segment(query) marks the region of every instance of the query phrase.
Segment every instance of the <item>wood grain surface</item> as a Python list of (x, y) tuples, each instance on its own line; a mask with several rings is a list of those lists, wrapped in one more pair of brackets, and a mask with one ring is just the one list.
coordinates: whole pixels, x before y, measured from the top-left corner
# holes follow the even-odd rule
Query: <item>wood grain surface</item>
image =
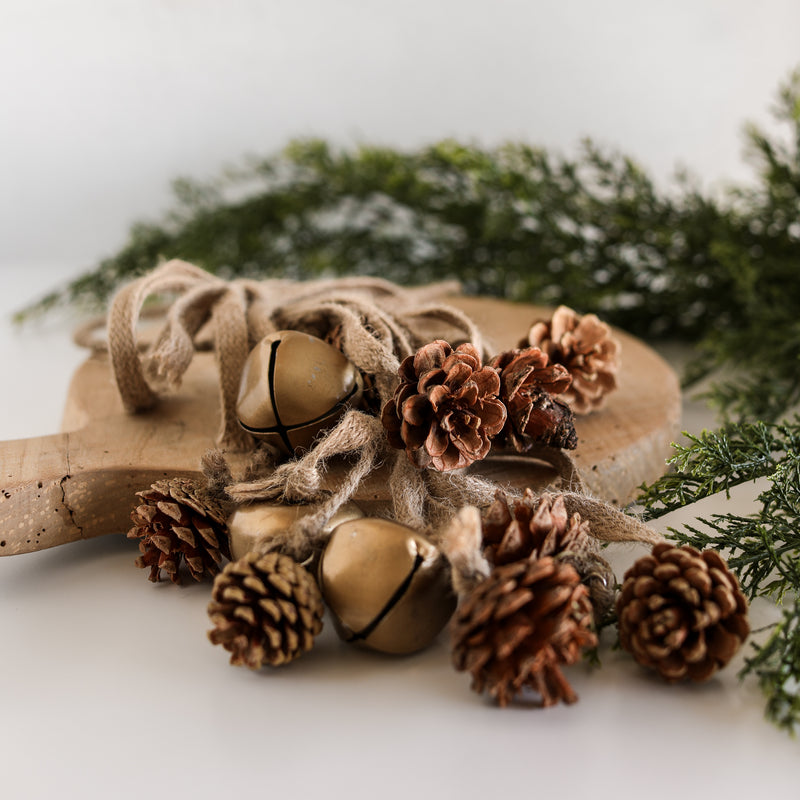
[[(92, 354), (75, 373), (67, 397), (61, 434), (0, 443), (0, 556), (29, 552), (81, 539), (128, 530), (134, 492), (163, 477), (198, 474), (200, 457), (214, 445), (219, 425), (216, 367), (211, 353), (198, 352), (176, 394), (165, 398), (152, 412), (131, 415), (123, 411), (105, 353)], [(579, 444), (573, 455), (584, 484), (594, 495), (619, 505), (629, 502), (642, 482), (653, 480), (663, 472), (670, 442), (678, 435), (680, 417), (680, 389), (675, 373), (657, 354), (637, 339), (617, 331), (623, 349), (619, 387), (602, 410), (576, 419)], [(495, 300), (460, 297), (448, 301), (469, 314), (486, 334), (495, 352), (515, 346), (533, 320), (549, 316), (547, 309)], [(507, 486), (542, 488), (557, 475), (553, 467), (532, 458), (502, 455), (474, 465), (471, 469)], [(355, 499), (369, 508), (387, 501), (385, 472), (379, 470), (364, 481)], [(430, 330), (431, 337), (448, 338), (449, 330)], [(336, 464), (326, 477), (330, 485), (337, 481)], [(234, 465), (244, 457), (233, 456)]]

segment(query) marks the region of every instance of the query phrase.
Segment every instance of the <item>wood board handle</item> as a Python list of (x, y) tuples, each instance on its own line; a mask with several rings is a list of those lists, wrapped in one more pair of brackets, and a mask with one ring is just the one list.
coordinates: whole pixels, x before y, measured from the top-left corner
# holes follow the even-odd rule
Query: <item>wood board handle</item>
[(0, 442), (0, 463), (3, 471), (0, 485), (0, 556), (29, 552), (63, 542), (82, 538), (78, 524), (74, 519), (67, 495), (70, 477), (69, 460), (69, 438), (75, 434), (63, 434)]
[(0, 555), (22, 554), (105, 534), (126, 532), (130, 527), (130, 512), (134, 505), (135, 492), (164, 477), (198, 474), (198, 470), (175, 468), (174, 462), (166, 469), (135, 466), (132, 459), (106, 449), (97, 449), (98, 442), (105, 441), (109, 449), (120, 433), (109, 426), (99, 424), (77, 431), (41, 437), (0, 442), (0, 462), (2, 469), (0, 480)]

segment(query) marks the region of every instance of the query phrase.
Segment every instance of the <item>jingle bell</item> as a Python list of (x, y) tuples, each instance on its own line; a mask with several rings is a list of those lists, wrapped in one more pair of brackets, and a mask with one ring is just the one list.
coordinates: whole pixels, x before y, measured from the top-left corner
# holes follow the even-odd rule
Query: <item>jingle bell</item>
[(318, 338), (298, 331), (285, 330), (271, 334), (260, 341), (248, 356), (243, 369), (236, 409), (241, 426), (256, 437), (266, 441), (288, 455), (309, 447), (320, 431), (332, 427), (349, 407), (359, 403), (363, 390), (363, 382), (359, 371), (339, 350)]
[(319, 570), (322, 593), (332, 614), (337, 631), (344, 640), (389, 654), (406, 654), (420, 650), (432, 642), (449, 620), (456, 606), (456, 598), (451, 587), (449, 563), (430, 541), (412, 529), (387, 520), (367, 517), (341, 523), (334, 529), (323, 554)]
[[(267, 502), (258, 502), (237, 508), (229, 518), (227, 524), (230, 540), (231, 560), (236, 561), (252, 550), (256, 545), (284, 532), (298, 519), (310, 512), (314, 507), (307, 505), (290, 505)], [(323, 528), (323, 532), (330, 534), (335, 527), (344, 522), (362, 517), (363, 513), (355, 503), (350, 502), (343, 505)]]

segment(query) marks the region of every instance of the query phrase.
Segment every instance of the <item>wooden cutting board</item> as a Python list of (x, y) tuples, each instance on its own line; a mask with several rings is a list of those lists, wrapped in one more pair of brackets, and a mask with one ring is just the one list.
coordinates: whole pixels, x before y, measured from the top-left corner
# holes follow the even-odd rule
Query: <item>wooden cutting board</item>
[[(216, 368), (212, 354), (199, 351), (185, 375), (180, 391), (147, 413), (132, 415), (124, 412), (114, 384), (107, 355), (95, 352), (76, 372), (69, 387), (61, 434), (0, 443), (0, 556), (25, 553), (72, 541), (127, 531), (135, 492), (164, 477), (199, 474), (199, 461), (206, 449), (213, 448), (219, 424)], [(586, 486), (596, 496), (618, 505), (631, 501), (640, 485), (662, 475), (671, 444), (680, 429), (680, 386), (672, 369), (654, 352), (634, 337), (615, 331), (623, 347), (619, 387), (602, 410), (576, 419), (579, 444), (573, 455)], [(459, 297), (447, 301), (466, 312), (481, 327), (495, 352), (514, 347), (534, 320), (550, 316), (547, 309), (495, 300)], [(553, 468), (529, 458), (500, 456), (475, 464), (471, 469), (502, 484), (541, 488), (556, 476)], [(379, 471), (365, 480), (355, 500), (368, 507), (386, 502), (386, 474)], [(447, 331), (431, 331), (432, 337), (448, 338)], [(335, 466), (327, 480), (336, 482)]]

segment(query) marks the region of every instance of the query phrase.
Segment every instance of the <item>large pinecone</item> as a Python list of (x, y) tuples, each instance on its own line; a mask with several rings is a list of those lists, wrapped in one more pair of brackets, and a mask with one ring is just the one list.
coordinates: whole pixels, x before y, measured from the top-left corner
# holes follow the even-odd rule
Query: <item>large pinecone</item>
[(528, 686), (539, 693), (543, 705), (548, 706), (560, 701), (574, 703), (578, 698), (561, 671), (561, 666), (576, 663), (583, 648), (596, 645), (597, 639), (592, 629), (592, 609), (587, 590), (573, 566), (550, 557), (535, 560), (524, 560), (497, 567), (463, 600), (456, 613), (453, 624), (453, 661), (456, 669), (469, 671), (472, 676), (472, 688), (479, 693), (485, 690), (503, 707)]
[(228, 564), (215, 581), (208, 613), (215, 627), (208, 634), (212, 643), (223, 645), (231, 654), (230, 663), (259, 670), (265, 663), (275, 666), (286, 664), (312, 648), (314, 637), (321, 631), (324, 605), (317, 583), (307, 569), (287, 556), (274, 552), (263, 555), (251, 551), (239, 560)]
[(564, 366), (550, 362), (549, 357), (536, 346), (504, 352), (494, 357), (489, 364), (499, 372), (501, 385), (500, 398), (506, 406), (508, 413), (505, 426), (497, 438), (498, 444), (512, 446), (519, 452), (525, 452), (536, 443), (573, 450), (577, 445), (577, 436), (575, 431), (572, 411), (564, 402), (554, 397), (567, 391), (572, 381), (570, 374)]
[(709, 550), (701, 552), (687, 545), (679, 547), (668, 543), (655, 545), (651, 555), (641, 558), (627, 571), (617, 603), (620, 645), (642, 665), (655, 669), (669, 682), (686, 679), (704, 681), (729, 661), (749, 634), (747, 603), (735, 577), (719, 554)]
[(229, 543), (225, 511), (220, 503), (209, 494), (203, 483), (187, 478), (174, 478), (155, 482), (149, 489), (135, 493), (143, 501), (130, 513), (134, 526), (127, 534), (128, 538), (138, 538), (141, 555), (135, 563), (141, 568), (150, 568), (149, 580), (159, 582), (162, 569), (174, 584), (181, 584), (180, 565), (184, 560), (193, 579), (200, 581), (206, 576), (212, 577), (218, 573), (223, 558), (230, 558)]
[(399, 371), (401, 381), (393, 397), (383, 408), (382, 421), (392, 446), (406, 451), (412, 462), (419, 468), (430, 467), (442, 471), (465, 467), (485, 457), (489, 451), (492, 439), (503, 427), (506, 417), (505, 405), (497, 398), (500, 387), (499, 374), (492, 368), (481, 364), (480, 354), (471, 343), (459, 345), (455, 350), (445, 341), (437, 340), (426, 345), (402, 362)]
[(563, 398), (571, 407), (575, 413), (582, 414), (598, 408), (604, 403), (607, 394), (616, 388), (616, 377), (619, 367), (619, 343), (613, 336), (610, 328), (593, 314), (579, 315), (567, 306), (559, 306), (550, 320), (537, 322), (532, 325), (527, 338), (527, 345), (541, 348), (548, 356), (551, 362), (565, 366), (572, 377), (572, 385), (563, 393)]

